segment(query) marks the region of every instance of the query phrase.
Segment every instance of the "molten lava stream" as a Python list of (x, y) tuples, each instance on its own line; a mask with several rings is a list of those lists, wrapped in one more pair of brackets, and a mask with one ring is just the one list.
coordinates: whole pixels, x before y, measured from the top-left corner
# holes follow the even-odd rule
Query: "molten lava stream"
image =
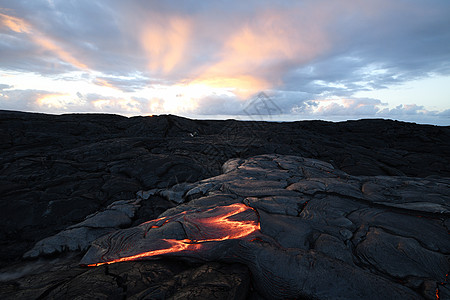
[(256, 233), (260, 232), (260, 226), (258, 214), (254, 209), (241, 203), (237, 203), (226, 206), (222, 206), (204, 210), (187, 211), (170, 217), (165, 217), (146, 222), (138, 226), (145, 226), (149, 232), (145, 234), (145, 238), (152, 238), (151, 229), (160, 228), (172, 222), (177, 222), (181, 223), (187, 235), (187, 239), (178, 240), (176, 239), (159, 239), (158, 246), (163, 246), (163, 248), (139, 253), (111, 260), (87, 265), (90, 266), (97, 266), (105, 264), (110, 264), (118, 262), (135, 260), (172, 253), (177, 253), (185, 251), (197, 251), (202, 249), (203, 243), (210, 242), (216, 242), (231, 239), (245, 239), (250, 241), (254, 238)]

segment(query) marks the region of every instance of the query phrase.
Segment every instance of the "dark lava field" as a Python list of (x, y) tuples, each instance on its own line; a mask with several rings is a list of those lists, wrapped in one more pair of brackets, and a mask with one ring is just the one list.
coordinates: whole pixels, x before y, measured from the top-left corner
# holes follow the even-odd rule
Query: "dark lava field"
[(79, 114), (53, 115), (0, 111), (0, 299), (450, 299), (448, 276), (450, 269), (450, 126), (444, 127), (375, 119), (334, 123), (322, 121), (275, 122), (223, 120), (195, 120), (169, 115), (130, 118), (105, 114)]

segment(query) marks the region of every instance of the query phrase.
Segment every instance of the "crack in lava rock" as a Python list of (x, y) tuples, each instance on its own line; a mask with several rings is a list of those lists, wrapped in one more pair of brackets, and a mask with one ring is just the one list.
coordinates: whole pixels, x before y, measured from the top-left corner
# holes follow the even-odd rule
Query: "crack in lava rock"
[(259, 216), (254, 209), (241, 203), (236, 203), (231, 205), (202, 210), (186, 211), (170, 217), (164, 217), (144, 223), (137, 227), (115, 232), (97, 239), (79, 264), (87, 266), (95, 266), (125, 261), (137, 260), (160, 255), (178, 255), (182, 253), (201, 250), (209, 247), (211, 242), (217, 242), (236, 239), (250, 240), (260, 236)]

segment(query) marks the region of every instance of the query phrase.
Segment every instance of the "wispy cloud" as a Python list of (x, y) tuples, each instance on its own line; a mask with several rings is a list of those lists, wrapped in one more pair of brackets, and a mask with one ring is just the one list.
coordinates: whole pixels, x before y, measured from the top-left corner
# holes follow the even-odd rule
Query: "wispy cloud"
[(23, 20), (19, 18), (2, 13), (0, 13), (0, 19), (2, 26), (3, 26), (17, 33), (30, 33), (30, 27), (28, 23)]
[(174, 68), (185, 61), (186, 48), (188, 43), (191, 38), (191, 27), (190, 20), (186, 18), (176, 17), (170, 17), (162, 19), (161, 16), (154, 16), (150, 15), (151, 22), (145, 24), (141, 30), (140, 36), (140, 40), (145, 52), (149, 68), (151, 72), (166, 74), (174, 70)]
[(8, 29), (18, 34), (26, 35), (26, 38), (32, 41), (36, 45), (41, 49), (35, 54), (39, 54), (43, 51), (48, 51), (52, 54), (57, 56), (61, 62), (70, 64), (75, 67), (81, 69), (87, 69), (87, 66), (76, 58), (67, 50), (55, 40), (47, 36), (38, 29), (34, 28), (26, 21), (20, 18), (1, 13), (0, 16), (1, 23)]

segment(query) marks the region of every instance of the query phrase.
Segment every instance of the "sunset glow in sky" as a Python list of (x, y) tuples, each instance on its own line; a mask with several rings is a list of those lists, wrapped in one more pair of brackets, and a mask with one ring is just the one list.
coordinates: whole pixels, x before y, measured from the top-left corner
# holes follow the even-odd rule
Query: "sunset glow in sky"
[(255, 119), (255, 115), (249, 115), (248, 105), (261, 92), (267, 94), (276, 109), (270, 112), (258, 111), (260, 120), (297, 120), (310, 119), (341, 120), (367, 118), (386, 118), (450, 126), (450, 1), (446, 0), (344, 0), (267, 1), (263, 0), (223, 1), (66, 0), (0, 0), (0, 109), (53, 113), (102, 112), (135, 115), (173, 114), (197, 118), (222, 118)]

